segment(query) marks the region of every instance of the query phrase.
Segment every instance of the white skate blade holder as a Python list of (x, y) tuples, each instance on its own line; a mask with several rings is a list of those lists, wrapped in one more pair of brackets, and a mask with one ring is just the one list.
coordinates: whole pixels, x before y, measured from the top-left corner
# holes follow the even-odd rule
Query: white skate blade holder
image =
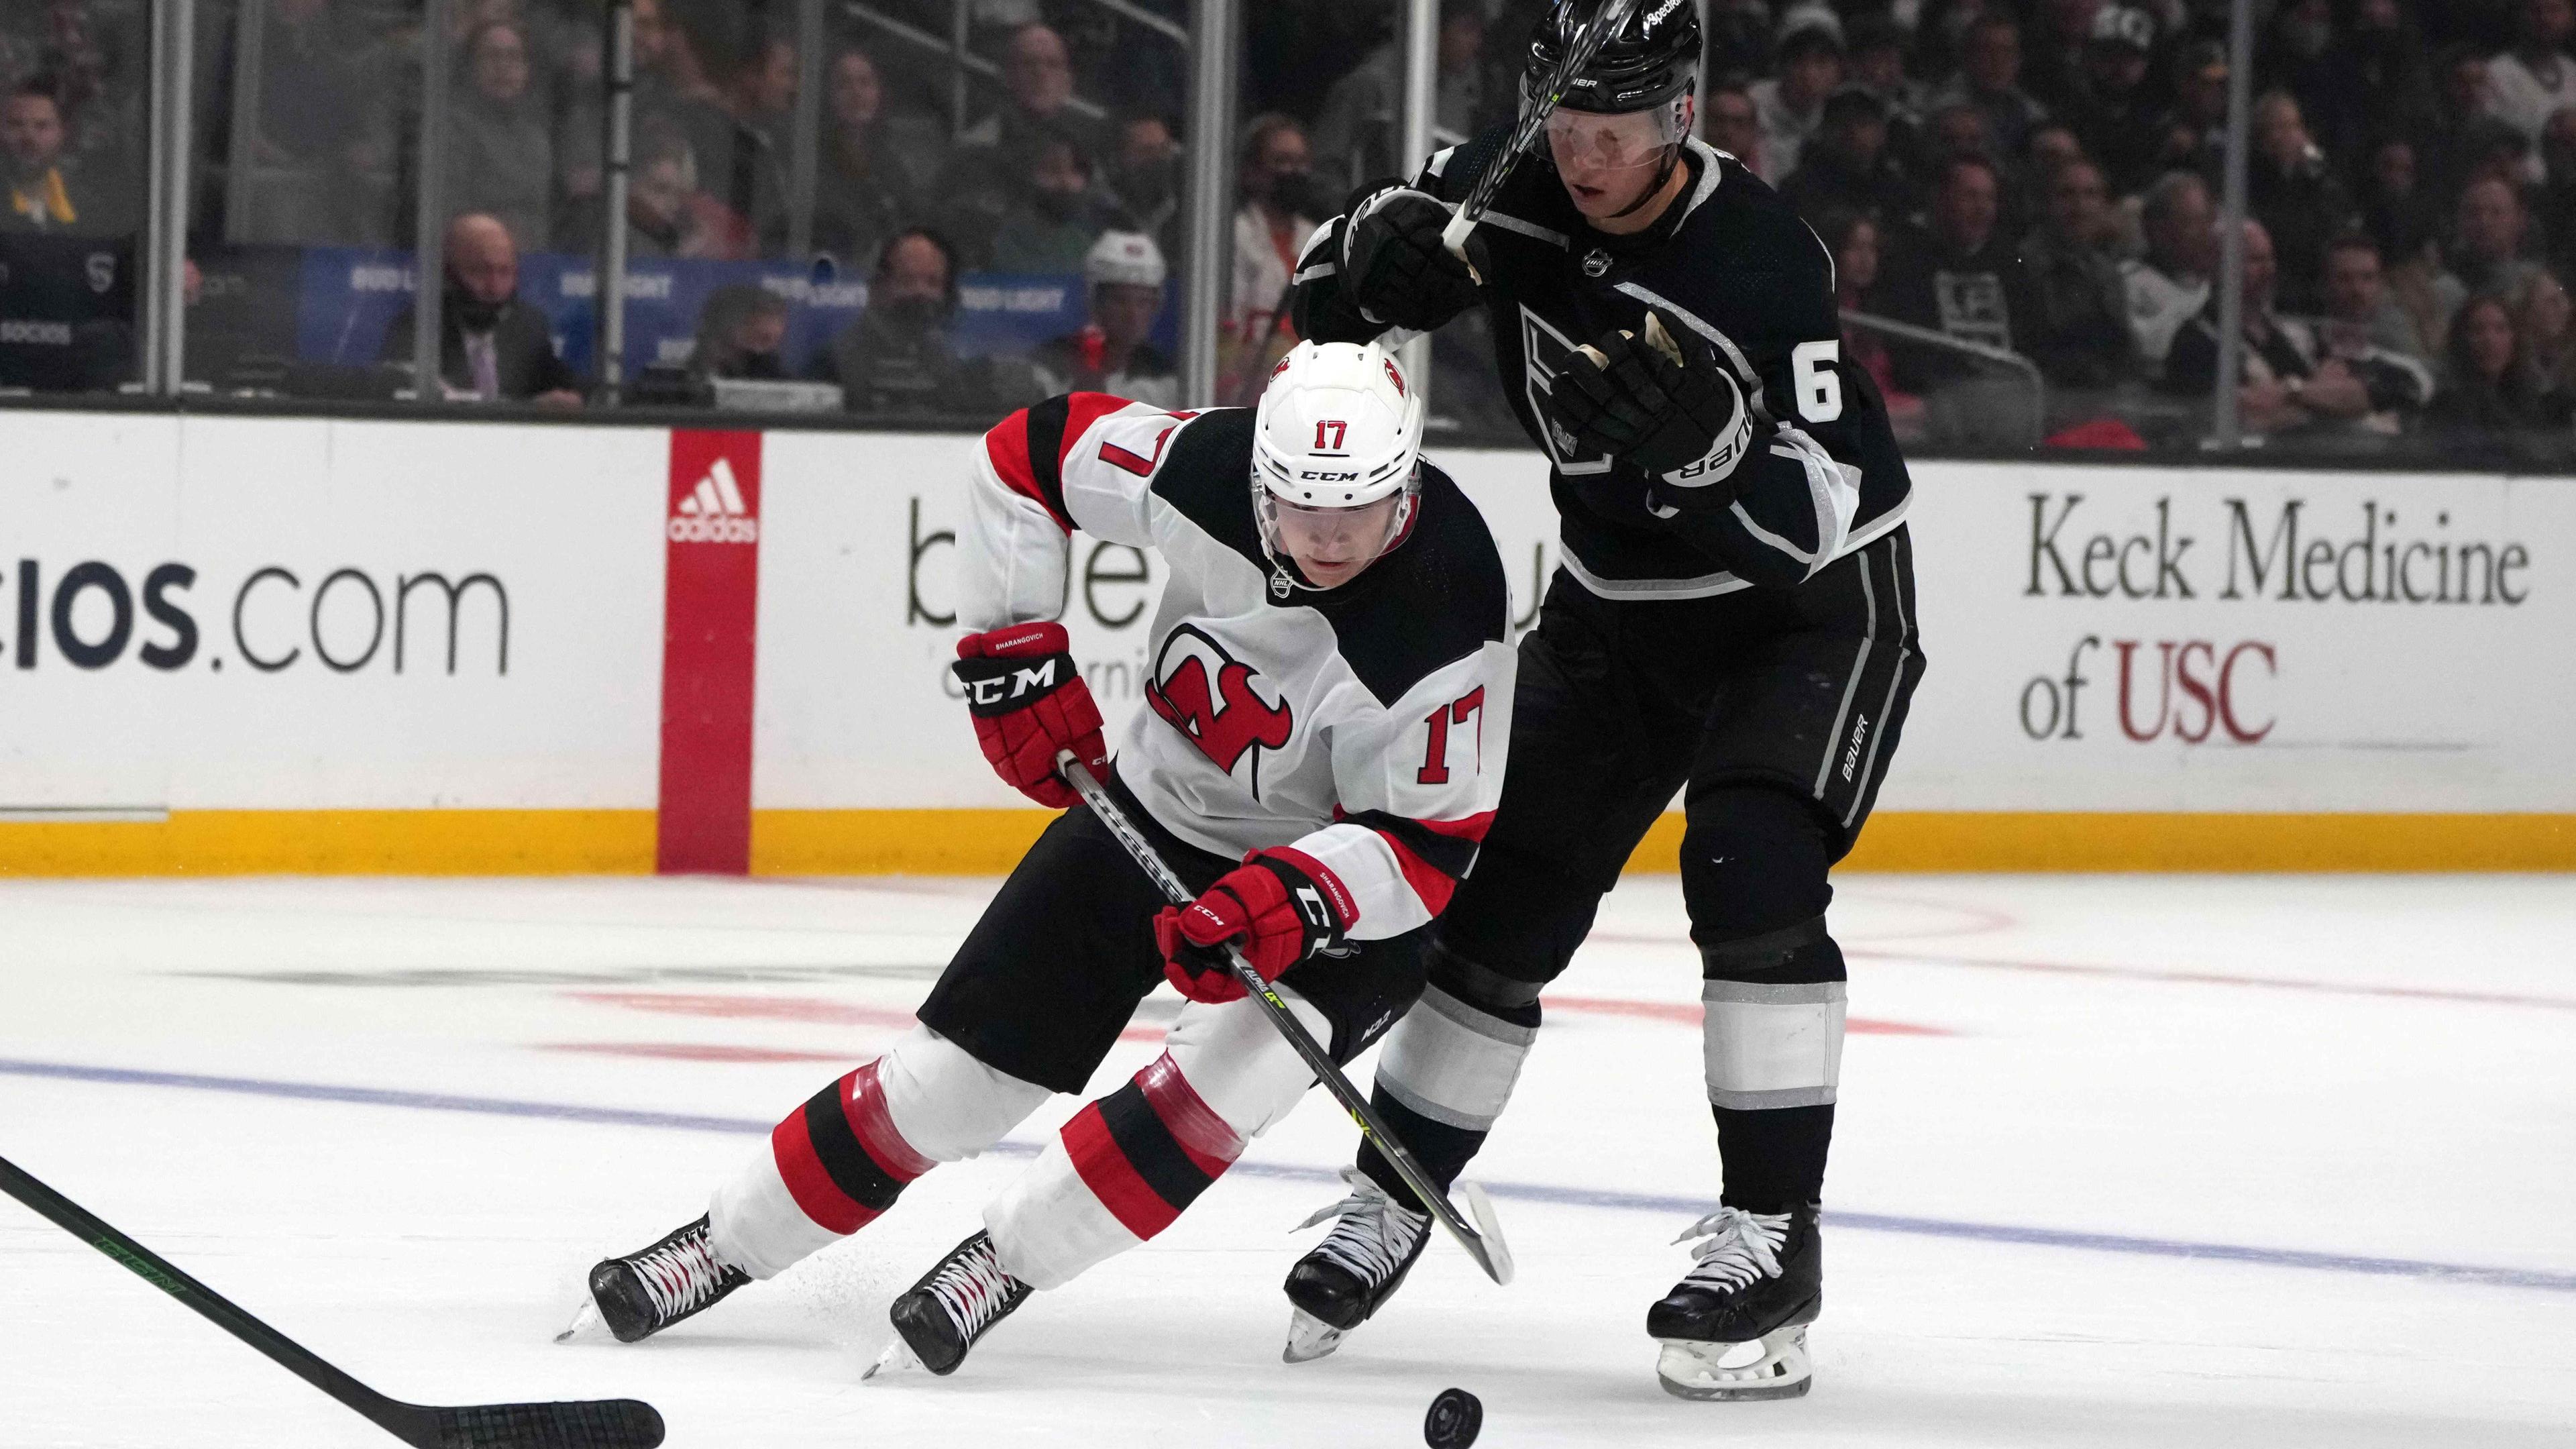
[(604, 1322), (593, 1299), (585, 1291), (581, 1304), (567, 1327), (556, 1335), (552, 1341), (559, 1344), (587, 1341), (601, 1337), (605, 1333)]
[(862, 1382), (874, 1381), (881, 1376), (900, 1377), (924, 1367), (902, 1336), (898, 1332), (860, 1377)]
[(1812, 1385), (1813, 1367), (1806, 1345), (1806, 1324), (1784, 1327), (1760, 1339), (1742, 1343), (1723, 1343), (1663, 1338), (1656, 1372), (1663, 1388), (1675, 1397), (1700, 1401), (1743, 1401), (1793, 1398), (1805, 1395)]
[(1282, 1357), (1284, 1363), (1294, 1364), (1308, 1362), (1328, 1356), (1338, 1348), (1345, 1331), (1326, 1323), (1301, 1309), (1292, 1307), (1292, 1323)]

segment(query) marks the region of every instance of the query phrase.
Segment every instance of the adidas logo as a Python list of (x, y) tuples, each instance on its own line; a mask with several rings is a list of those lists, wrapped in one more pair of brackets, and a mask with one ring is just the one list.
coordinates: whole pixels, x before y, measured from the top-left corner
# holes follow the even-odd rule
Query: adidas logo
[(749, 544), (758, 541), (758, 524), (746, 504), (728, 460), (719, 458), (690, 494), (681, 499), (665, 527), (670, 541)]

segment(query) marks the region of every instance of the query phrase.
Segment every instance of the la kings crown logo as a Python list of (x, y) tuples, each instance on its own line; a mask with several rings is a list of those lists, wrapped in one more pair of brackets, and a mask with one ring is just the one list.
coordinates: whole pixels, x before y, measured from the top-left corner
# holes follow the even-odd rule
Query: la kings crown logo
[(1193, 625), (1182, 625), (1164, 640), (1145, 696), (1155, 713), (1191, 740), (1220, 769), (1231, 775), (1247, 753), (1253, 756), (1251, 787), (1258, 794), (1258, 753), (1261, 748), (1281, 749), (1289, 742), (1294, 730), (1293, 712), (1284, 698), (1274, 706), (1253, 689), (1253, 668), (1233, 659), (1212, 636)]
[(758, 540), (758, 523), (751, 513), (729, 461), (720, 456), (691, 492), (680, 500), (666, 524), (666, 535), (671, 541), (750, 545)]

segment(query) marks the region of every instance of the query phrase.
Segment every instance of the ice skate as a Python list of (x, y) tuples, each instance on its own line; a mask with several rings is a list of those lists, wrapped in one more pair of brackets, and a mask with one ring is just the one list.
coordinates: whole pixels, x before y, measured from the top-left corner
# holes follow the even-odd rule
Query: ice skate
[[(1034, 1290), (1004, 1271), (988, 1232), (979, 1231), (962, 1242), (909, 1291), (895, 1300), (888, 1313), (904, 1347), (931, 1373), (945, 1376), (959, 1368), (973, 1344), (994, 1324), (1020, 1306)], [(891, 1348), (869, 1375), (902, 1362)]]
[(602, 1260), (588, 1276), (589, 1300), (557, 1339), (560, 1343), (583, 1335), (597, 1323), (603, 1323), (619, 1342), (637, 1342), (699, 1312), (751, 1280), (748, 1274), (718, 1258), (709, 1241), (709, 1220), (703, 1216), (634, 1254)]
[(1296, 1364), (1331, 1354), (1346, 1333), (1368, 1319), (1393, 1294), (1426, 1246), (1431, 1217), (1400, 1206), (1368, 1175), (1354, 1167), (1341, 1170), (1354, 1192), (1298, 1225), (1300, 1230), (1337, 1217), (1333, 1231), (1294, 1266), (1284, 1285), (1294, 1310), (1284, 1360)]
[(1809, 1205), (1784, 1214), (1756, 1214), (1725, 1207), (1692, 1225), (1675, 1242), (1703, 1239), (1693, 1251), (1699, 1262), (1669, 1294), (1649, 1309), (1647, 1331), (1662, 1344), (1657, 1373), (1666, 1392), (1697, 1400), (1755, 1400), (1803, 1396), (1812, 1385), (1812, 1364), (1806, 1348), (1806, 1329), (1821, 1309), (1821, 1254), (1816, 1207)]

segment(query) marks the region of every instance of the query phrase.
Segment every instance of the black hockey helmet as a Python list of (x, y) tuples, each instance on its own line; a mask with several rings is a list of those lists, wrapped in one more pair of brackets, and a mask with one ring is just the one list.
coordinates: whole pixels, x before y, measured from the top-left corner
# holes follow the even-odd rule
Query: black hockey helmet
[[(1560, 104), (1570, 109), (1601, 114), (1632, 113), (1666, 105), (1693, 91), (1704, 46), (1695, 0), (1637, 0), (1627, 19), (1568, 86)], [(1576, 38), (1612, 0), (1557, 0), (1533, 27), (1523, 81), (1525, 94), (1545, 88)]]

